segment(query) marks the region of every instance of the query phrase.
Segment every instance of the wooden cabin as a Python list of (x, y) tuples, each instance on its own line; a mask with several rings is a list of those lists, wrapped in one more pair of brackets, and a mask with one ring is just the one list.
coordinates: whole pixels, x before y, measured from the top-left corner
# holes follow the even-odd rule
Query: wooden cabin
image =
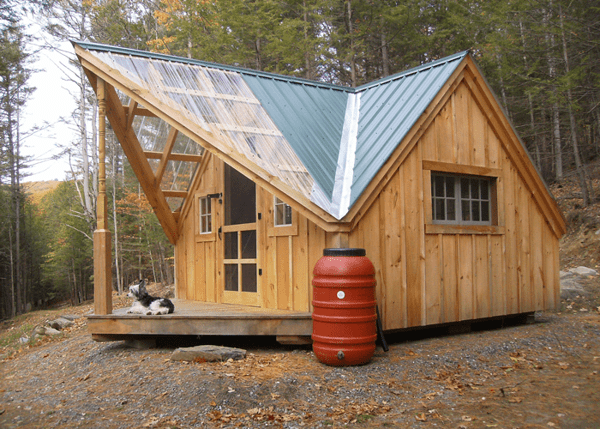
[(311, 335), (312, 269), (327, 247), (363, 247), (376, 268), (376, 297), (385, 331), (513, 315), (558, 308), (559, 300), (559, 239), (565, 232), (565, 220), (532, 163), (522, 143), (468, 52), (463, 52), (357, 88), (349, 88), (189, 59), (76, 41), (74, 49), (98, 96), (100, 111), (100, 154), (103, 161), (103, 117), (105, 113), (166, 233), (175, 248), (176, 280), (176, 312), (168, 316), (140, 316), (111, 311), (110, 236), (99, 200), (99, 225), (95, 237), (95, 314), (89, 317), (88, 328), (97, 340), (121, 339), (132, 335), (276, 335), (281, 338)]

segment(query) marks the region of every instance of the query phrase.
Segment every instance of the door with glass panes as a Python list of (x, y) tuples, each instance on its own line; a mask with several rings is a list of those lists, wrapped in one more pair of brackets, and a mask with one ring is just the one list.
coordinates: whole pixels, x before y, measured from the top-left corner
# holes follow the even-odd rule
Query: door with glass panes
[(223, 197), (224, 209), (223, 223), (219, 235), (222, 242), (222, 272), (221, 280), (222, 302), (256, 306), (259, 305), (259, 296), (257, 271), (258, 263), (257, 239), (256, 198), (256, 188), (254, 183), (243, 175), (225, 164), (224, 175), (224, 193)]

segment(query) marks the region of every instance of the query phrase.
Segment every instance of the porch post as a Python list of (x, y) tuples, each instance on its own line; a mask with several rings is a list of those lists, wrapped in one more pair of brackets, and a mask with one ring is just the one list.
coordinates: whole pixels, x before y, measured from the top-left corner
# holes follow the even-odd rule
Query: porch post
[(97, 227), (94, 233), (94, 311), (95, 315), (112, 314), (112, 267), (111, 244), (111, 234), (107, 227), (106, 171), (105, 166), (105, 145), (106, 117), (105, 82), (98, 76), (97, 80), (98, 118), (99, 171), (99, 189), (97, 201)]

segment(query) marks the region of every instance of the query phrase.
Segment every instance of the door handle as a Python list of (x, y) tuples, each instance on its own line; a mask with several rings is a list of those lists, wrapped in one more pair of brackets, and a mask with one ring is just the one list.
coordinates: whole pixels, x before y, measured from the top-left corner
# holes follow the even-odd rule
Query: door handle
[(222, 227), (219, 227), (218, 230), (218, 236), (220, 240), (221, 238)]

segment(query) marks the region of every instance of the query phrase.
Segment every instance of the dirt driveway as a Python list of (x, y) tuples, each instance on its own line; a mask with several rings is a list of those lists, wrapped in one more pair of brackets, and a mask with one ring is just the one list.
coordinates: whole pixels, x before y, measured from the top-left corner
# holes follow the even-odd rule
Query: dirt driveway
[(390, 338), (390, 352), (378, 349), (372, 362), (361, 367), (333, 368), (318, 363), (309, 348), (290, 348), (254, 338), (237, 339), (234, 343), (223, 339), (208, 342), (247, 348), (246, 360), (221, 363), (186, 363), (169, 361), (174, 345), (147, 350), (128, 349), (123, 342), (94, 343), (85, 330), (84, 319), (66, 337), (16, 353), (0, 362), (0, 428), (90, 427), (99, 428), (277, 427), (345, 427), (460, 428), (600, 428), (600, 317), (595, 296), (564, 303), (562, 312), (537, 314), (536, 323), (483, 330), (450, 336), (406, 335)]

